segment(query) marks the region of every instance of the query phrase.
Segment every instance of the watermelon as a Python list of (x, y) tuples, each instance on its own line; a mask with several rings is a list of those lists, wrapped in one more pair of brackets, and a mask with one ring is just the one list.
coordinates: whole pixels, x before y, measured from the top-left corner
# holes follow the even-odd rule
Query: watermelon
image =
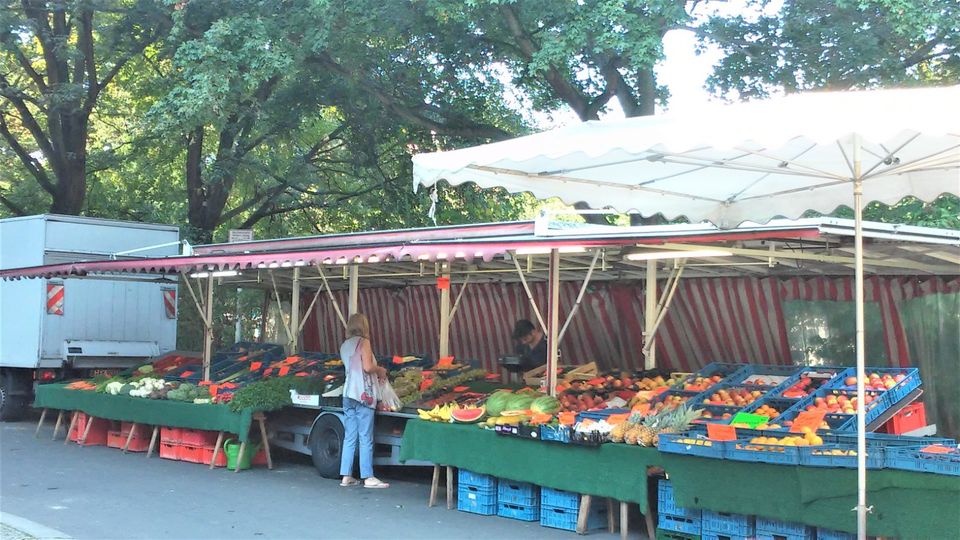
[(500, 390), (488, 397), (485, 403), (486, 413), (491, 416), (499, 416), (501, 412), (507, 408), (506, 405), (507, 401), (513, 397), (512, 392)]
[(473, 423), (479, 421), (485, 414), (485, 410), (482, 406), (478, 408), (471, 408), (455, 409), (451, 411), (451, 417), (455, 423)]
[(536, 398), (536, 396), (529, 394), (516, 394), (509, 398), (505, 405), (504, 409), (509, 410), (525, 410), (529, 409), (531, 404)]
[(561, 407), (561, 403), (557, 398), (550, 396), (545, 396), (536, 399), (531, 403), (529, 408), (536, 413), (541, 413), (554, 414), (560, 411)]

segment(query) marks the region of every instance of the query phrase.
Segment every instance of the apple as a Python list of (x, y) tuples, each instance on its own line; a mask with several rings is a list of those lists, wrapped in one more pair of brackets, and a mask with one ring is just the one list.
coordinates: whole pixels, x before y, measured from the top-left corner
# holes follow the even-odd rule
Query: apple
[(857, 378), (852, 376), (844, 379), (844, 384), (847, 386), (855, 386), (857, 383)]

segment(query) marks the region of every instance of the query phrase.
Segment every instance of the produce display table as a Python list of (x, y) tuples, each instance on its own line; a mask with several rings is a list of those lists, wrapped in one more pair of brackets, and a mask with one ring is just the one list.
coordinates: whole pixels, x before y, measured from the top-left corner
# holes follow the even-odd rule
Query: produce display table
[(241, 442), (247, 442), (254, 410), (234, 412), (225, 404), (197, 404), (165, 400), (156, 400), (141, 398), (97, 393), (92, 391), (71, 390), (60, 384), (44, 384), (36, 387), (34, 407), (42, 409), (54, 409), (72, 411), (80, 411), (93, 417), (144, 424), (228, 432), (236, 435)]
[[(673, 483), (675, 498), (680, 506), (760, 516), (849, 532), (856, 532), (856, 514), (857, 482), (856, 469), (791, 466), (712, 459), (674, 454), (662, 454), (663, 466)], [(868, 516), (868, 534), (873, 536), (908, 538), (937, 538), (954, 537), (960, 518), (960, 477), (896, 470), (870, 470), (867, 477), (867, 499), (874, 512)]]
[(662, 465), (661, 455), (656, 449), (616, 444), (605, 444), (595, 448), (575, 445), (533, 441), (499, 435), (472, 425), (443, 424), (419, 420), (410, 420), (405, 427), (400, 454), (400, 461), (421, 460), (465, 469), (475, 472), (577, 493), (610, 498), (623, 502), (639, 503), (642, 514), (647, 514), (647, 467), (657, 467)]

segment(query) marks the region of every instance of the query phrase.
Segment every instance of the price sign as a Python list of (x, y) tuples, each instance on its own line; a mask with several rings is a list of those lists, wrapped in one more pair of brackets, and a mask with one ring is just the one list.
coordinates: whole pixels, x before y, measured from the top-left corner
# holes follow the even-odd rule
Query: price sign
[(759, 415), (741, 412), (736, 414), (732, 419), (730, 423), (733, 424), (746, 424), (751, 428), (755, 428), (760, 425), (768, 422), (769, 418), (764, 415)]
[(808, 428), (815, 433), (824, 420), (826, 413), (825, 411), (803, 411), (798, 415), (790, 429), (790, 433), (802, 433), (804, 427)]
[(707, 423), (707, 433), (709, 439), (717, 441), (733, 441), (737, 440), (736, 430), (733, 426), (725, 424)]

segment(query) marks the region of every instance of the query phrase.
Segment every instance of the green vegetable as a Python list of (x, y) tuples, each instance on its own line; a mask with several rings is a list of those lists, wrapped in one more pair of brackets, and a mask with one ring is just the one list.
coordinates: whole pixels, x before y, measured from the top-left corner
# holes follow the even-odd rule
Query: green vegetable
[(291, 403), (290, 396), (290, 390), (300, 383), (295, 379), (299, 377), (291, 376), (265, 379), (242, 387), (235, 393), (229, 404), (230, 410), (237, 411), (250, 408), (261, 411), (277, 410)]

